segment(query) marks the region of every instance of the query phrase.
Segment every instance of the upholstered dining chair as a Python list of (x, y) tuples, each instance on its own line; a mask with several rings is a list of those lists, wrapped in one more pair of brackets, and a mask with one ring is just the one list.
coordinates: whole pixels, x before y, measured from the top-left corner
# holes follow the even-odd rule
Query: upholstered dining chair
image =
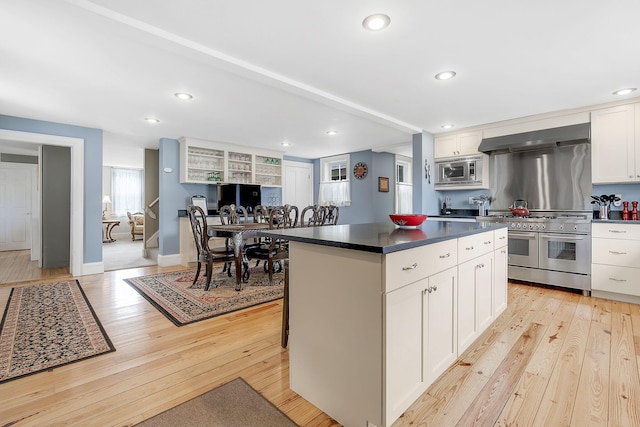
[[(269, 283), (273, 285), (273, 273), (277, 264), (278, 272), (283, 270), (281, 261), (288, 258), (288, 241), (285, 239), (271, 238), (270, 241), (253, 247), (247, 248), (246, 255), (249, 260), (255, 259), (259, 260), (265, 260), (265, 269), (269, 275)], [(277, 229), (296, 228), (299, 217), (299, 211), (297, 207), (292, 205), (286, 205), (275, 207), (270, 210), (269, 221), (269, 229)]]
[(327, 211), (327, 207), (315, 204), (317, 205), (310, 205), (303, 208), (301, 212), (299, 221), (300, 227), (309, 227), (320, 226), (324, 224)]
[(209, 291), (212, 276), (213, 266), (215, 262), (223, 263), (228, 275), (231, 276), (231, 270), (230, 265), (234, 258), (234, 253), (231, 248), (215, 249), (211, 249), (208, 244), (209, 240), (207, 229), (206, 217), (203, 210), (198, 206), (190, 205), (187, 210), (197, 250), (197, 269), (193, 284), (197, 283), (200, 273), (202, 264), (205, 264), (205, 272), (206, 280), (205, 291)]

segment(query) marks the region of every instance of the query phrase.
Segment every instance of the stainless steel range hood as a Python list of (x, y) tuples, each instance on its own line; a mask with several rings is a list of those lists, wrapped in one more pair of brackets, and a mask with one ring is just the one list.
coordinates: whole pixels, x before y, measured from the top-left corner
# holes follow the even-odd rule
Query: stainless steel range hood
[(588, 143), (590, 139), (590, 123), (585, 123), (581, 124), (573, 125), (542, 130), (482, 139), (478, 150), (485, 153), (508, 152), (526, 151), (557, 146), (560, 144), (569, 144)]

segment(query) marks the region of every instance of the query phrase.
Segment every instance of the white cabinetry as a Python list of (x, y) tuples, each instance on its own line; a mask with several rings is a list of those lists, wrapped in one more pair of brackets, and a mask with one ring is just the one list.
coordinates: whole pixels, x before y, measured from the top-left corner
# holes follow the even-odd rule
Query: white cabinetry
[(216, 142), (185, 138), (180, 138), (180, 183), (202, 183), (207, 184), (230, 183), (257, 184), (276, 187), (282, 185), (282, 153)]
[(640, 303), (640, 259), (640, 224), (594, 223), (592, 227), (592, 292), (593, 296), (636, 303)]
[(507, 228), (494, 230), (494, 263), (493, 282), (494, 286), (493, 293), (493, 302), (494, 318), (497, 318), (506, 308), (508, 295), (507, 291), (508, 273), (508, 243)]
[(625, 183), (640, 182), (640, 104), (630, 104), (592, 111), (591, 116), (592, 170), (592, 180), (593, 184), (616, 183)]
[(438, 158), (476, 154), (482, 139), (482, 134), (481, 130), (476, 132), (472, 132), (453, 134), (449, 134), (435, 137), (434, 142), (434, 157)]
[(385, 296), (386, 302), (385, 326), (387, 338), (386, 345), (386, 395), (387, 419), (392, 420), (397, 419), (424, 391), (427, 387), (457, 359), (457, 273), (454, 267), (390, 292)]
[(482, 332), (490, 324), (494, 317), (493, 302), (493, 270), (494, 232), (489, 232), (465, 237), (458, 239), (459, 264), (458, 269), (458, 291), (460, 296), (458, 300), (458, 353), (463, 352)]
[[(344, 425), (362, 425), (389, 426), (453, 363), (463, 350), (459, 346), (460, 323), (472, 312), (472, 332), (465, 342), (466, 346), (484, 331), (494, 317), (493, 288), (506, 290), (506, 275), (493, 275), (492, 266), (496, 233), (492, 230), (459, 239), (453, 239), (383, 255), (375, 253), (294, 241), (290, 241), (290, 388)], [(465, 268), (459, 265), (462, 249), (467, 265), (485, 264), (478, 272), (465, 273)], [(459, 271), (472, 278), (459, 283)], [(505, 283), (493, 283), (496, 278)]]

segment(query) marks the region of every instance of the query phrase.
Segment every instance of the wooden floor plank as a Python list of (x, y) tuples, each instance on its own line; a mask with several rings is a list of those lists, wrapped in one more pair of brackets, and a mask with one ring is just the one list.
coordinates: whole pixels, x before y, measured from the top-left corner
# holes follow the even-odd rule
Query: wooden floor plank
[(539, 342), (542, 338), (543, 326), (533, 323), (521, 336), (474, 400), (458, 423), (459, 427), (474, 426), (494, 426), (506, 402), (523, 373)]
[(613, 302), (612, 307), (611, 353), (609, 394), (609, 425), (618, 426), (640, 426), (640, 380), (638, 372), (638, 366), (635, 355), (634, 337), (632, 319), (629, 304), (625, 303)]
[(558, 359), (540, 405), (538, 414), (534, 420), (533, 426), (569, 425), (576, 398), (581, 369), (591, 322), (592, 308), (590, 304), (577, 304), (575, 313), (572, 319)]
[(571, 419), (571, 425), (576, 427), (587, 426), (594, 427), (607, 426), (608, 420), (609, 375), (611, 340), (611, 301), (601, 300), (593, 300), (593, 315), (578, 387), (577, 396), (582, 396), (576, 400)]

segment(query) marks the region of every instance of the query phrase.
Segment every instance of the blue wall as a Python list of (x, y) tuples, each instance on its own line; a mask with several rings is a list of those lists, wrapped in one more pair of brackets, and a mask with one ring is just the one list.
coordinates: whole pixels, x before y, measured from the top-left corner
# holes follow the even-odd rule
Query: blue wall
[(0, 115), (0, 128), (8, 130), (43, 134), (84, 139), (84, 205), (83, 210), (84, 220), (83, 263), (102, 262), (102, 182), (103, 130), (50, 122)]
[[(425, 132), (412, 135), (413, 165), (413, 199), (414, 213), (421, 213), (429, 215), (437, 215), (439, 212), (438, 202), (439, 198), (439, 193), (434, 188), (434, 175), (435, 173), (433, 149), (434, 145), (434, 138), (432, 134)], [(430, 183), (426, 175), (425, 160), (430, 167), (431, 171)]]

